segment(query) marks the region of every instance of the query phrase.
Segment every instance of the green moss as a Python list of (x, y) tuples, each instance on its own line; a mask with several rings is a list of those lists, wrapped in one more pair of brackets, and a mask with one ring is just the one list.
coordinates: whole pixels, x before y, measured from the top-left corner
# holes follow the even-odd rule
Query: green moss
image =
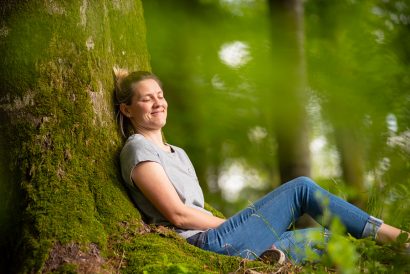
[(178, 270), (184, 273), (227, 273), (246, 268), (250, 268), (256, 266), (262, 269), (269, 269), (268, 266), (258, 262), (250, 262), (241, 266), (242, 259), (238, 257), (226, 256), (202, 250), (189, 244), (183, 239), (172, 233), (169, 235), (165, 235), (157, 233), (137, 234), (128, 242), (122, 242), (116, 246), (118, 249), (123, 250), (127, 263), (126, 267), (121, 271), (124, 273), (140, 273), (144, 272), (151, 273), (173, 273)]
[(206, 210), (210, 211), (213, 215), (221, 218), (225, 218), (225, 216), (220, 212), (211, 206), (209, 204), (205, 203), (205, 206), (204, 206)]

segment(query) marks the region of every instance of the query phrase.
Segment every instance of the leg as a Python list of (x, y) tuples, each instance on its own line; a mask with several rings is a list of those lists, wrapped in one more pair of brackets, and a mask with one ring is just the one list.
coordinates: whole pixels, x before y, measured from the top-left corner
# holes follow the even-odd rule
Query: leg
[(230, 218), (218, 228), (208, 230), (204, 239), (204, 244), (202, 248), (223, 254), (241, 256), (247, 258), (254, 258), (258, 256), (265, 250), (270, 248), (271, 244), (279, 240), (281, 236), (293, 222), (305, 212), (309, 214), (323, 225), (328, 225), (319, 217), (323, 215), (323, 200), (328, 200), (327, 206), (332, 216), (338, 216), (346, 227), (349, 233), (358, 238), (362, 237), (363, 230), (369, 219), (369, 215), (361, 210), (321, 188), (307, 177), (300, 177), (285, 184), (279, 187), (249, 207)]
[(279, 240), (274, 243), (274, 246), (279, 249), (282, 250), (293, 263), (300, 263), (306, 260), (308, 256), (309, 251), (317, 256), (321, 256), (323, 254), (326, 245), (330, 236), (330, 232), (323, 228), (310, 228), (298, 230), (287, 231), (282, 234)]
[[(403, 232), (408, 234), (408, 238), (410, 238), (410, 234), (392, 226), (386, 224), (382, 224), (376, 236), (376, 241), (380, 243), (387, 243), (395, 241), (398, 236)], [(406, 246), (408, 249), (410, 245), (407, 242)]]

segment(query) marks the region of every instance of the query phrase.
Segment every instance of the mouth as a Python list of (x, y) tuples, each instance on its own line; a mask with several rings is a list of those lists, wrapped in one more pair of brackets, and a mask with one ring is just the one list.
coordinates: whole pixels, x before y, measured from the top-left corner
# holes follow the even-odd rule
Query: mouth
[(151, 112), (151, 116), (152, 115), (160, 114), (166, 112), (163, 110), (158, 110), (160, 111), (155, 111)]

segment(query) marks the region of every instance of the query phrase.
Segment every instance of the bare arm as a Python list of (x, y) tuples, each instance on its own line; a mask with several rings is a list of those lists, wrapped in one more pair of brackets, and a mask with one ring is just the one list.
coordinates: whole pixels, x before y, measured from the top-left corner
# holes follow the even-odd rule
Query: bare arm
[(160, 211), (167, 220), (177, 227), (184, 229), (197, 229), (204, 230), (210, 228), (214, 228), (222, 224), (225, 220), (208, 214), (199, 210), (187, 206), (183, 204), (172, 184), (169, 180), (162, 166), (155, 162), (142, 162), (133, 169), (132, 176), (134, 182), (150, 202), (154, 205), (156, 209)]

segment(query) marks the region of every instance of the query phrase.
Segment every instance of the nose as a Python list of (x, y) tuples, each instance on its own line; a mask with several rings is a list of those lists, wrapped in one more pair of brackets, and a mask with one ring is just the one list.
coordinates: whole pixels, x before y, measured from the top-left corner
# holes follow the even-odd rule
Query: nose
[(154, 97), (154, 102), (153, 107), (158, 107), (162, 105), (162, 99), (157, 97)]

